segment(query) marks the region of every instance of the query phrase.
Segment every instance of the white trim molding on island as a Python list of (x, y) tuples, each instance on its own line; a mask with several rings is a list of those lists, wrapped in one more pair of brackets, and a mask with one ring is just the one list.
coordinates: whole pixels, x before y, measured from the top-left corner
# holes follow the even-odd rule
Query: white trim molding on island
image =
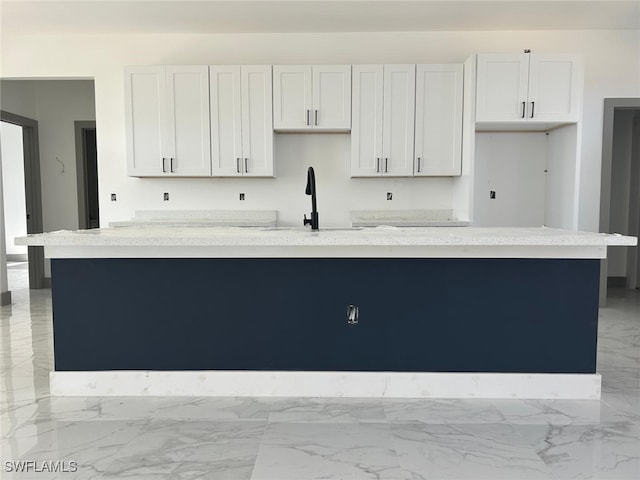
[(264, 371), (99, 371), (95, 372), (51, 372), (51, 394), (62, 396), (176, 396), (337, 397), (422, 398), (513, 398), (536, 399), (600, 399), (602, 377), (598, 374), (531, 374), (477, 373), (409, 372), (324, 372), (308, 371), (304, 372)]

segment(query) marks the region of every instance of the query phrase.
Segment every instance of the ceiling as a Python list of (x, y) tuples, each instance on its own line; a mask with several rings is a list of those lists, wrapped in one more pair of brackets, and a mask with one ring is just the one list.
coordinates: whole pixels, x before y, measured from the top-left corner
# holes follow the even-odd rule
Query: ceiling
[(50, 34), (185, 33), (208, 34), (219, 33), (336, 32), (439, 31), (636, 29), (640, 28), (640, 1), (605, 0), (601, 1), (505, 0), (486, 1), (482, 0), (342, 0), (338, 1), (288, 0), (210, 0), (182, 1), (160, 0), (131, 0), (127, 1), (105, 0), (66, 1), (50, 0), (0, 0), (1, 25), (5, 34)]

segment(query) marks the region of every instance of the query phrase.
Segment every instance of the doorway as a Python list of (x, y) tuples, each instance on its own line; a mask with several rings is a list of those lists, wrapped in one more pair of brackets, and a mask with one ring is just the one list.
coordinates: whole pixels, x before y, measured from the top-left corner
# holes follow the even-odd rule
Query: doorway
[[(640, 233), (640, 98), (622, 98), (620, 99), (605, 99), (604, 108), (603, 143), (600, 213), (600, 232), (617, 233), (636, 236)], [(602, 305), (606, 300), (607, 288), (640, 289), (640, 258), (637, 247), (609, 249), (606, 260), (602, 262), (600, 299)]]
[[(43, 233), (41, 189), (38, 129), (38, 121), (0, 110), (0, 121), (13, 126), (21, 128), (22, 138), (23, 176), (20, 180), (24, 182), (24, 211), (21, 206), (18, 210), (23, 212), (26, 228), (26, 234)], [(28, 283), (30, 289), (38, 289), (45, 288), (44, 247), (27, 247)], [(5, 204), (5, 211), (11, 208), (11, 205)], [(4, 178), (5, 185), (9, 183), (9, 179)], [(13, 244), (13, 240), (9, 238), (7, 243)]]
[(98, 183), (96, 128), (96, 121), (75, 121), (75, 133), (78, 197), (78, 217), (80, 229), (100, 228), (99, 217), (99, 206)]

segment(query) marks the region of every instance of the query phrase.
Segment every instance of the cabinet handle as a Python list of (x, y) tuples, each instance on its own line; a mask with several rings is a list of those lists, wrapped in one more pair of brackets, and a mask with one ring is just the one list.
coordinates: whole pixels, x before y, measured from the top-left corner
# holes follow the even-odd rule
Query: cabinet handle
[(170, 159), (170, 172), (173, 173), (174, 173), (173, 163), (174, 159), (172, 156)]
[(531, 114), (530, 118), (533, 118), (534, 116), (535, 101), (534, 103), (532, 100), (531, 105)]
[(525, 118), (525, 112), (526, 106), (526, 102), (523, 101), (522, 104), (522, 113), (521, 118)]
[(388, 158), (385, 157), (385, 173), (388, 173)]
[(380, 159), (378, 156), (376, 159), (376, 173), (380, 173)]
[(246, 156), (244, 159), (245, 169), (245, 173), (248, 173), (248, 159)]
[(166, 161), (166, 157), (163, 157), (162, 160), (162, 169), (163, 173), (166, 173), (165, 163)]
[(421, 170), (421, 157), (417, 157), (417, 172), (419, 173)]
[(310, 125), (310, 111), (308, 108), (306, 111), (306, 124), (307, 126)]
[(316, 108), (315, 113), (315, 119), (314, 123), (317, 127), (318, 123), (318, 111)]
[(237, 173), (240, 173), (240, 159), (238, 156), (236, 159), (236, 167)]

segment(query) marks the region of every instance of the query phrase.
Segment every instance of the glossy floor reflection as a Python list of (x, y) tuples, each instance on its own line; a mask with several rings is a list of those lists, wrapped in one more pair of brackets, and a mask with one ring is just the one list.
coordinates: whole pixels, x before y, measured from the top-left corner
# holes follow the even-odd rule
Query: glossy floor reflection
[[(640, 291), (614, 291), (607, 307), (600, 310), (599, 370), (603, 375), (603, 399), (599, 401), (307, 399), (232, 398), (50, 397), (48, 375), (53, 366), (50, 291), (13, 290), (14, 305), (0, 308), (0, 461), (0, 479), (96, 479), (100, 478), (173, 479), (248, 479), (256, 480), (359, 479), (404, 480), (435, 479), (587, 479), (638, 480), (640, 476)], [(46, 462), (77, 462), (77, 472), (13, 474), (6, 469), (19, 461), (34, 461), (41, 471)]]

